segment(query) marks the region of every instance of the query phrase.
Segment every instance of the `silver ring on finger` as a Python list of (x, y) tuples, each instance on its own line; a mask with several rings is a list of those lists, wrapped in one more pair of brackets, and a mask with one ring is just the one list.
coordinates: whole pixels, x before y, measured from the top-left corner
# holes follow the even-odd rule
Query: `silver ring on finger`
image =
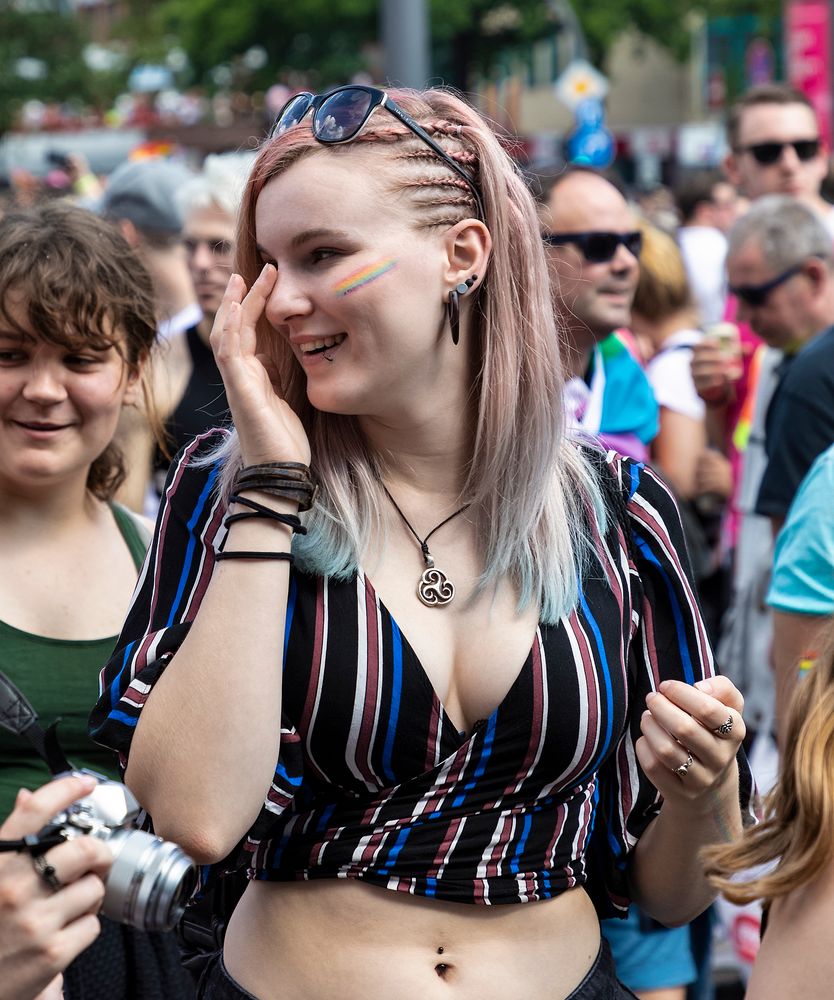
[(726, 721), (712, 731), (713, 733), (720, 738), (726, 738), (732, 731), (734, 724), (732, 714), (729, 714)]
[(687, 774), (694, 761), (692, 754), (688, 753), (686, 761), (674, 769), (674, 774), (683, 779)]
[(35, 871), (41, 879), (54, 893), (62, 888), (62, 884), (57, 876), (56, 869), (47, 860), (43, 854), (32, 856), (32, 864)]

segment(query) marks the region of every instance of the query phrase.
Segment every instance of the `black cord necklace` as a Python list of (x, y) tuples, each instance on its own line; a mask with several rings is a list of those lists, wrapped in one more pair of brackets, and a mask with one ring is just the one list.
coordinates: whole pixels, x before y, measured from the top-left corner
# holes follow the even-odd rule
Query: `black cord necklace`
[(455, 588), (444, 572), (435, 566), (434, 560), (430, 553), (427, 542), (436, 531), (468, 508), (470, 504), (466, 504), (439, 523), (422, 540), (414, 529), (397, 504), (384, 484), (381, 484), (386, 495), (405, 524), (420, 546), (426, 566), (417, 585), (417, 595), (423, 604), (430, 607), (448, 605), (454, 597)]

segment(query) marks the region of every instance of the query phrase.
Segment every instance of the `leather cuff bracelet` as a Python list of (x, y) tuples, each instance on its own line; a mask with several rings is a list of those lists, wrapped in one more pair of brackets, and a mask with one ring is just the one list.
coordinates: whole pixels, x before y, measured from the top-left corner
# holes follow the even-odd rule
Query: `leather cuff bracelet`
[(294, 501), (299, 504), (299, 511), (309, 510), (315, 501), (319, 488), (311, 479), (308, 466), (298, 463), (264, 463), (245, 467), (238, 472), (233, 485), (234, 493), (239, 494), (247, 490), (255, 490)]

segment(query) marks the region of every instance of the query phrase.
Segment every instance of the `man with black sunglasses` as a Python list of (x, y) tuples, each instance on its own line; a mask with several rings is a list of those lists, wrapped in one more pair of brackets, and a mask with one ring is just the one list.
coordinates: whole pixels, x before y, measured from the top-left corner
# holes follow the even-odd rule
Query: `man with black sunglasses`
[(798, 197), (820, 214), (834, 238), (834, 208), (820, 196), (820, 188), (827, 171), (827, 151), (821, 139), (816, 112), (805, 95), (784, 84), (768, 84), (750, 89), (732, 109), (728, 123), (728, 143), (730, 150), (724, 162), (724, 169), (729, 179), (743, 194), (754, 200), (766, 194), (784, 194)]
[(754, 729), (769, 730), (773, 718), (783, 712), (806, 634), (801, 616), (773, 616), (762, 600), (773, 567), (773, 538), (778, 534), (801, 483), (817, 456), (834, 442), (834, 253), (830, 234), (817, 213), (794, 197), (772, 196), (759, 199), (730, 232), (728, 258), (729, 285), (738, 303), (738, 317), (762, 338), (754, 405), (750, 407), (749, 435), (744, 453), (739, 498), (740, 528), (735, 552), (732, 604), (717, 651), (718, 662), (743, 691)]
[(598, 435), (616, 450), (642, 460), (647, 457), (648, 446), (657, 431), (657, 404), (642, 367), (629, 350), (625, 338), (613, 332), (630, 326), (631, 307), (638, 280), (641, 235), (626, 200), (613, 183), (591, 168), (573, 166), (552, 177), (536, 191), (551, 279), (552, 300), (567, 347), (563, 357), (570, 368), (566, 394), (571, 418), (586, 431)]
[(779, 367), (777, 384), (767, 411), (765, 427), (766, 466), (756, 502), (756, 513), (771, 519), (775, 535), (779, 529), (801, 481), (818, 454), (834, 441), (834, 255), (830, 235), (816, 214), (805, 205), (790, 197), (773, 196), (759, 200), (731, 231), (728, 264), (729, 285), (739, 302), (739, 314), (770, 347), (779, 349), (785, 356)]

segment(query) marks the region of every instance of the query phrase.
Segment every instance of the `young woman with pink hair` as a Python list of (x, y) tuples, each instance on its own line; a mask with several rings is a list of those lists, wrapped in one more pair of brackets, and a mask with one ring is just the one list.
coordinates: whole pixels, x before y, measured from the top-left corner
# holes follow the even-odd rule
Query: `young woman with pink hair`
[(623, 913), (633, 897), (660, 920), (687, 921), (713, 898), (697, 862), (698, 847), (740, 832), (749, 786), (736, 754), (744, 731), (741, 697), (725, 678), (717, 678), (687, 569), (679, 518), (667, 489), (640, 465), (579, 447), (564, 434), (559, 344), (535, 209), (518, 171), (484, 118), (452, 94), (346, 86), (321, 97), (300, 93), (284, 108), (249, 177), (238, 227), (237, 263), (211, 337), (236, 427), (192, 441), (172, 464), (147, 565), (92, 720), (95, 737), (125, 755), (126, 778), (162, 835), (180, 842), (213, 873), (245, 867), (251, 880), (199, 988), (202, 997), (465, 997), (586, 998), (626, 996), (600, 943), (599, 914)]

